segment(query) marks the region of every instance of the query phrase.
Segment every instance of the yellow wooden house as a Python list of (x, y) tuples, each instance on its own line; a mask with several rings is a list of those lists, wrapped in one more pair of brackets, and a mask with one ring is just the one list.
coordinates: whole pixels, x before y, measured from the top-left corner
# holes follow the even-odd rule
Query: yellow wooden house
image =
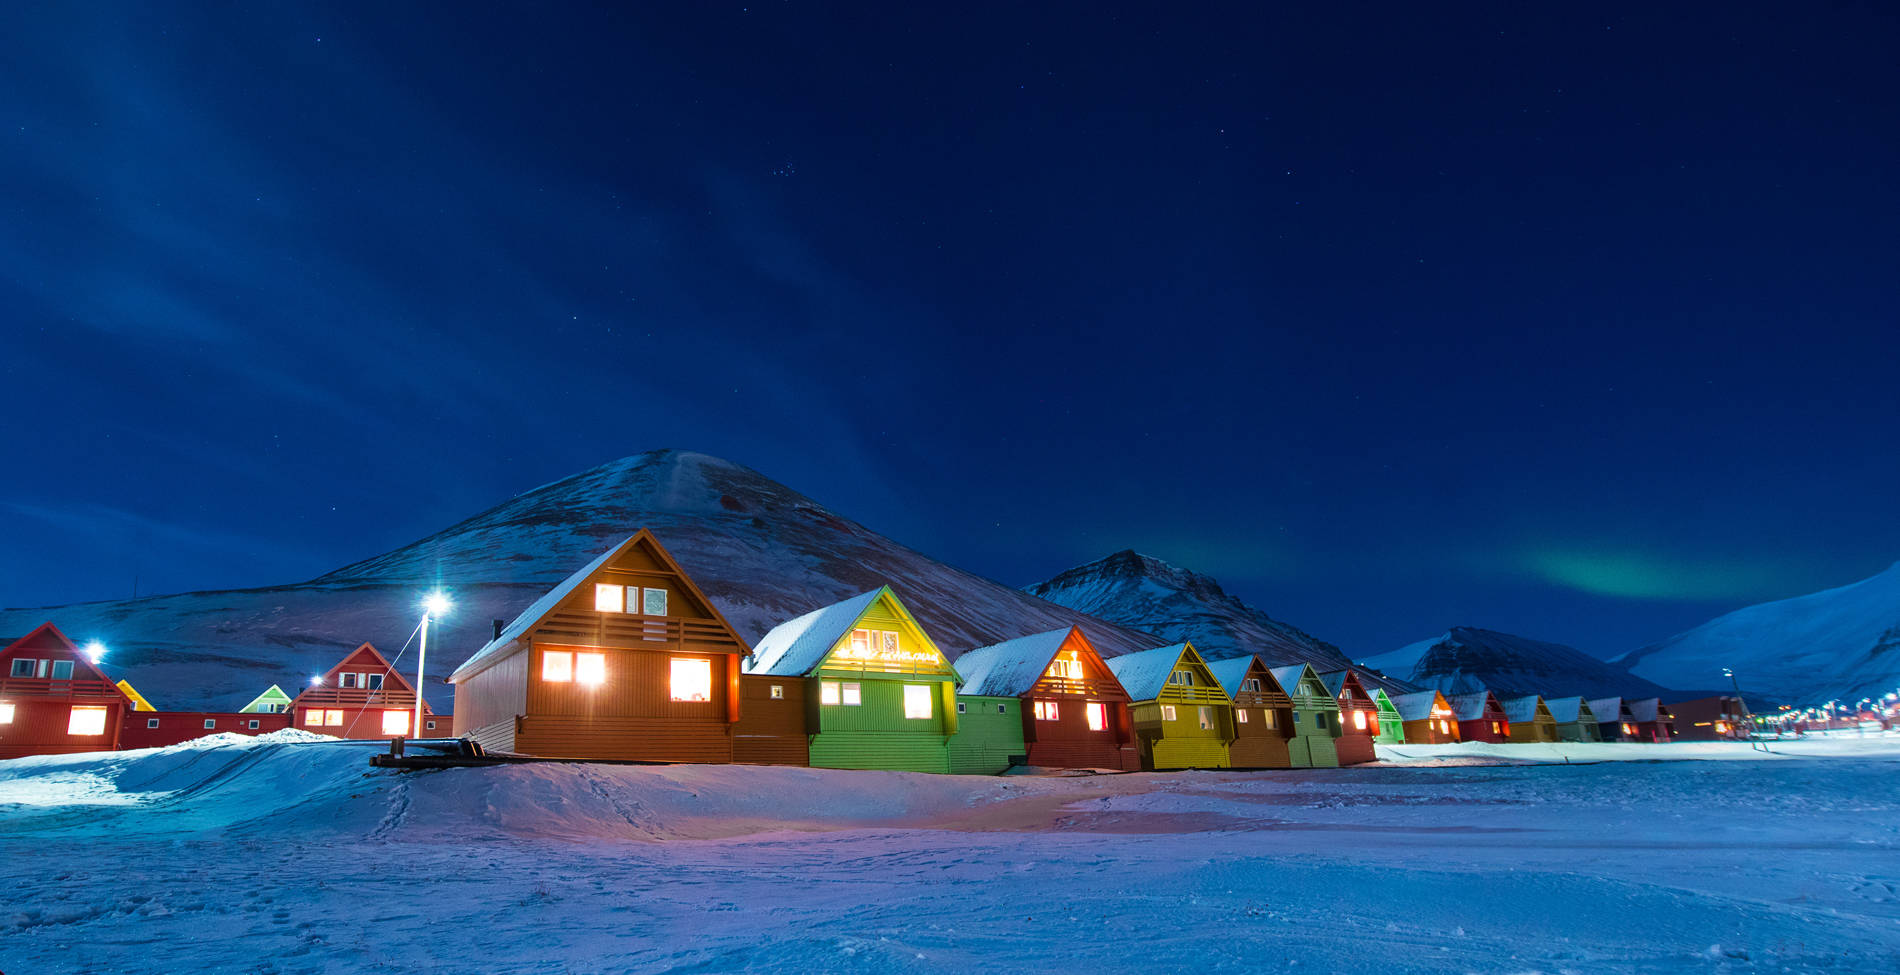
[(1131, 717), (1144, 770), (1231, 767), (1229, 746), (1234, 739), (1233, 702), (1197, 651), (1187, 642), (1107, 659), (1108, 665), (1128, 693), (1131, 701)]

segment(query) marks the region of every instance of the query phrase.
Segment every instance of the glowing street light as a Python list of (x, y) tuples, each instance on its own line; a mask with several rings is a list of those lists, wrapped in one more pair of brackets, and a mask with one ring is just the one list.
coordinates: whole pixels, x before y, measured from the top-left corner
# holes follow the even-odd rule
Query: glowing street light
[(88, 658), (95, 666), (101, 663), (106, 653), (106, 647), (102, 642), (94, 640), (85, 644), (84, 651)]
[(323, 675), (313, 675), (310, 679), (309, 683), (313, 687), (321, 686), (323, 682)]
[(421, 622), (418, 664), (418, 675), (415, 687), (415, 697), (412, 738), (422, 738), (423, 722), (422, 716), (424, 699), (426, 652), (429, 625), (432, 619), (446, 615), (452, 604), (446, 595), (438, 590), (427, 595), (423, 601), (424, 615)]

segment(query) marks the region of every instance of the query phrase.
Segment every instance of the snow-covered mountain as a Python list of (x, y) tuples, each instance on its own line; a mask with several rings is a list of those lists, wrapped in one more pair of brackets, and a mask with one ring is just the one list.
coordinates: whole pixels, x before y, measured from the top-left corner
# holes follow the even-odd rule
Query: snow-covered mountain
[(1900, 562), (1875, 576), (1841, 587), (1737, 610), (1670, 638), (1624, 655), (1618, 661), (1636, 674), (1673, 687), (1726, 687), (1721, 668), (1732, 668), (1741, 687), (1804, 703), (1835, 699), (1850, 700), (1900, 689)]
[(1667, 689), (1571, 647), (1485, 629), (1459, 626), (1440, 636), (1360, 661), (1363, 665), (1424, 688), (1433, 688), (1450, 693), (1466, 693), (1488, 688), (1503, 695), (1539, 694), (1548, 697), (1581, 695), (1587, 697), (1624, 696), (1632, 697), (1671, 696)]
[(1190, 641), (1208, 659), (1222, 659), (1256, 652), (1274, 666), (1308, 661), (1323, 672), (1352, 666), (1338, 647), (1273, 618), (1225, 592), (1214, 578), (1126, 549), (1087, 564), (1069, 569), (1025, 590), (1043, 599), (1175, 641)]
[[(407, 672), (416, 664), (414, 645), (397, 656), (418, 625), (420, 594), (439, 585), (454, 597), (456, 609), (432, 630), (427, 664), (431, 679), (443, 678), (491, 637), (491, 619), (511, 619), (547, 589), (641, 526), (649, 526), (749, 642), (787, 618), (889, 582), (950, 655), (1013, 637), (1083, 622), (1101, 652), (1111, 655), (1157, 646), (1166, 640), (1096, 619), (931, 559), (830, 511), (811, 499), (740, 465), (698, 453), (664, 450), (635, 455), (541, 486), (410, 545), (295, 585), (193, 593), (0, 612), (0, 635), (18, 635), (49, 618), (75, 640), (99, 639), (108, 645), (107, 672), (128, 679), (161, 709), (237, 708), (274, 682), (291, 692), (363, 641), (373, 642)], [(431, 704), (449, 708), (450, 689), (431, 680)]]

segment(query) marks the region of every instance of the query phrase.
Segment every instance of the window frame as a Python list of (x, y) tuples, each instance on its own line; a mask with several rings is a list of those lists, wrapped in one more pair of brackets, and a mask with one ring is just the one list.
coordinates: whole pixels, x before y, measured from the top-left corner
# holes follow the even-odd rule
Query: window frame
[(1160, 707), (1162, 721), (1171, 721), (1178, 720), (1178, 713), (1175, 705), (1171, 704), (1162, 704)]
[[(109, 710), (107, 706), (75, 705), (70, 708), (67, 732), (68, 737), (97, 737), (105, 734)], [(88, 731), (83, 729), (79, 719), (83, 713), (88, 719), (96, 717), (97, 730)], [(89, 727), (96, 722), (88, 720), (83, 727)]]
[(1088, 729), (1094, 732), (1107, 731), (1107, 707), (1105, 702), (1085, 702), (1085, 717)]
[(146, 727), (148, 730), (160, 728), (160, 719), (156, 718), (148, 718), (147, 720)]
[[(68, 681), (72, 680), (75, 668), (75, 661), (68, 659), (52, 660), (51, 667), (51, 679), (55, 680)], [(62, 670), (65, 672), (62, 677)]]
[[(935, 688), (931, 685), (924, 684), (904, 683), (902, 695), (904, 719), (909, 720), (933, 720), (935, 716), (934, 704)], [(921, 702), (921, 713), (915, 713), (919, 708), (913, 706)]]
[[(573, 651), (572, 670), (573, 683), (589, 688), (599, 687), (605, 684), (608, 678), (607, 663), (607, 655), (603, 652)], [(597, 675), (588, 673), (597, 670)]]
[(623, 615), (626, 611), (625, 586), (620, 584), (596, 582), (594, 590), (594, 610), (598, 613), (619, 613)]
[[(669, 661), (669, 700), (675, 703), (690, 703), (707, 704), (714, 700), (714, 692), (711, 659), (694, 657), (671, 657)], [(683, 668), (691, 672), (686, 675), (691, 681), (699, 682), (703, 674), (704, 697), (681, 697), (681, 673)]]
[[(539, 670), (539, 680), (544, 683), (574, 683), (574, 652), (561, 650), (543, 650), (541, 664)], [(561, 662), (558, 666), (549, 666), (557, 659)]]
[(37, 660), (21, 657), (16, 657), (11, 661), (9, 676), (13, 678), (34, 678), (37, 667)]
[[(408, 737), (413, 727), (413, 712), (408, 710), (383, 709), (380, 719), (380, 728), (382, 736), (395, 737)], [(392, 721), (400, 717), (401, 728), (391, 732)]]

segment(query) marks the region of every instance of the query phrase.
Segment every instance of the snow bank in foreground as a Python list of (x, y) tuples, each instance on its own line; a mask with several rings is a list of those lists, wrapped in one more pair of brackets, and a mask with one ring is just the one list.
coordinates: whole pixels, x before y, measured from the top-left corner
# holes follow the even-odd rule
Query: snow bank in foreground
[(1437, 745), (1380, 744), (1375, 747), (1380, 762), (1417, 766), (1440, 765), (1559, 764), (1610, 762), (1733, 761), (1772, 761), (1796, 758), (1900, 758), (1900, 735), (1869, 737), (1845, 737), (1794, 739), (1756, 743), (1733, 742), (1611, 743), (1498, 744), (1475, 742)]

